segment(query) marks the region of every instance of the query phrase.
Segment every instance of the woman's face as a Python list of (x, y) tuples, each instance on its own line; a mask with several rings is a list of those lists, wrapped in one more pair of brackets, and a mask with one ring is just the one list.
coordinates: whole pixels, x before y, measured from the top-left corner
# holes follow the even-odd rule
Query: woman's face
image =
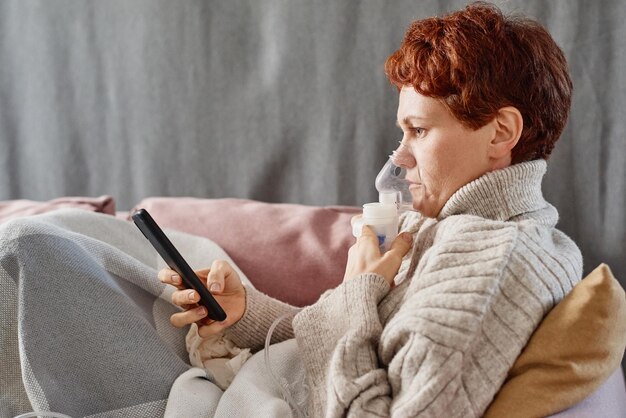
[(428, 217), (436, 217), (447, 201), (458, 189), (494, 168), (488, 156), (488, 147), (495, 134), (494, 124), (490, 123), (476, 130), (465, 127), (450, 113), (438, 99), (430, 98), (417, 93), (413, 87), (405, 86), (400, 91), (397, 122), (403, 133), (401, 145), (395, 153), (396, 163), (407, 169), (407, 179), (411, 182), (410, 189), (413, 200), (413, 208)]

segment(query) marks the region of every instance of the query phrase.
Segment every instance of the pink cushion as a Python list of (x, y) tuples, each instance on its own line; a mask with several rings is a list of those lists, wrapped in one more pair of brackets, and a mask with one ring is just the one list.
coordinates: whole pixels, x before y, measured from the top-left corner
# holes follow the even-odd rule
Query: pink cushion
[(302, 306), (314, 303), (323, 291), (336, 286), (342, 281), (347, 259), (347, 251), (354, 241), (351, 233), (350, 218), (360, 212), (359, 208), (342, 206), (326, 207), (316, 207), (292, 204), (271, 204), (248, 200), (229, 199), (163, 198), (145, 198), (134, 209), (146, 208), (162, 228), (171, 228), (209, 238), (225, 249), (233, 260), (260, 291), (293, 305)]
[(61, 208), (77, 208), (95, 212), (105, 213), (111, 215), (115, 215), (115, 200), (110, 196), (105, 195), (98, 197), (64, 197), (46, 201), (18, 200), (0, 201), (0, 223), (12, 219), (24, 216), (39, 214), (55, 210)]

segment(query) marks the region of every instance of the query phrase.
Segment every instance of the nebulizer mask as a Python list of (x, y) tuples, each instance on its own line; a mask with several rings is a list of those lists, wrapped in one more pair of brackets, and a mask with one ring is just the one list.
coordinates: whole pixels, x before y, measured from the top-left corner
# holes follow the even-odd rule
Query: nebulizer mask
[[(370, 226), (377, 235), (381, 252), (382, 253), (390, 249), (391, 245), (398, 234), (399, 215), (403, 212), (413, 210), (412, 201), (412, 196), (409, 189), (411, 183), (407, 178), (407, 166), (415, 168), (416, 162), (405, 145), (400, 142), (400, 147), (391, 155), (376, 177), (375, 186), (379, 194), (379, 201), (363, 204), (363, 216), (353, 223), (353, 235), (359, 238), (364, 225)], [(419, 182), (419, 179), (412, 179), (412, 183)], [(416, 174), (419, 170), (413, 170)]]

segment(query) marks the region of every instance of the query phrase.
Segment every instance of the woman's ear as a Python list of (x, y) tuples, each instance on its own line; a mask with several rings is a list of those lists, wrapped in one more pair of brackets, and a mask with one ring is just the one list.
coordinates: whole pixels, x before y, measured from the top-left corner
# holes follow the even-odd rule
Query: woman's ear
[(523, 127), (523, 119), (520, 112), (517, 108), (510, 106), (500, 108), (494, 120), (495, 126), (495, 134), (489, 144), (489, 158), (499, 160), (509, 156), (510, 159), (511, 151), (520, 139)]

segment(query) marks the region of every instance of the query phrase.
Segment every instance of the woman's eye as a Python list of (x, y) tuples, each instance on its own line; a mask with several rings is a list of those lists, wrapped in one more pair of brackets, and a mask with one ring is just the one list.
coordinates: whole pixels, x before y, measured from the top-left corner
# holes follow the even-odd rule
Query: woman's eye
[(416, 138), (420, 138), (424, 135), (426, 130), (425, 128), (417, 127), (406, 126), (401, 128), (403, 132), (404, 135), (408, 135), (408, 136)]

